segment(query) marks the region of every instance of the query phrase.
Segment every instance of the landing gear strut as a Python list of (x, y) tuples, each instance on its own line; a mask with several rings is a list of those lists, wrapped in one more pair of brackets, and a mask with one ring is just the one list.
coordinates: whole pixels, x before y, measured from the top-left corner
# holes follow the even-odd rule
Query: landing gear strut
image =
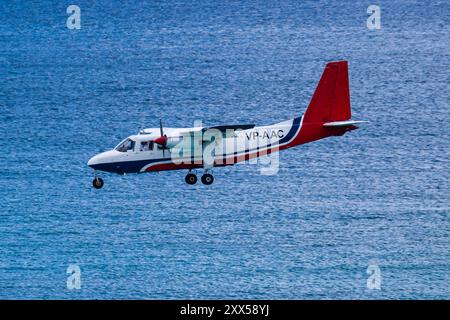
[(95, 177), (92, 182), (94, 188), (99, 189), (103, 187), (104, 183), (102, 179), (98, 177)]

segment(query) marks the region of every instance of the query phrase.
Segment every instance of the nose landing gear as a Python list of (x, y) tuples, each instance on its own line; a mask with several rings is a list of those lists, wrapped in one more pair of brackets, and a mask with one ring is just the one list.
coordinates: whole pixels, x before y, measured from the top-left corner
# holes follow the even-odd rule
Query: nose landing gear
[(99, 189), (103, 187), (104, 183), (102, 179), (98, 177), (95, 177), (92, 182), (93, 186), (95, 189)]

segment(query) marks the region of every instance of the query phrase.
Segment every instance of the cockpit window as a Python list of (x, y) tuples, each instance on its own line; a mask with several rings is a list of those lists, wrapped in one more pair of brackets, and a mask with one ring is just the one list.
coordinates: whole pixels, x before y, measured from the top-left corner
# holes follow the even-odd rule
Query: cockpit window
[(135, 145), (135, 141), (132, 140), (128, 138), (128, 139), (125, 140), (116, 147), (116, 150), (120, 152), (126, 152), (129, 150), (133, 150)]

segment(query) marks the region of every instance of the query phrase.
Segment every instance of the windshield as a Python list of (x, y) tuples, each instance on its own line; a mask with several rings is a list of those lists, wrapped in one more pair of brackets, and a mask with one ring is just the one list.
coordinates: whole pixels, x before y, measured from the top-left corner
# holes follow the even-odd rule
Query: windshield
[(131, 140), (132, 139), (127, 138), (114, 149), (120, 152), (127, 152), (128, 150), (132, 150), (134, 149), (135, 141)]

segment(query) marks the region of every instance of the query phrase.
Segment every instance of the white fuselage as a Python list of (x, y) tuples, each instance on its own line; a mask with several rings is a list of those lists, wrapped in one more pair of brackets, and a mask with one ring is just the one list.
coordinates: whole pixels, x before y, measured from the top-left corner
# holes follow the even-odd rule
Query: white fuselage
[(89, 160), (88, 165), (97, 170), (121, 173), (126, 173), (152, 171), (159, 171), (157, 166), (165, 165), (161, 170), (177, 169), (177, 165), (183, 164), (179, 168), (187, 168), (191, 162), (196, 167), (206, 167), (208, 161), (204, 161), (209, 157), (215, 162), (209, 164), (210, 167), (226, 164), (234, 164), (229, 160), (238, 157), (244, 157), (255, 152), (263, 153), (268, 150), (276, 149), (291, 142), (299, 131), (301, 123), (301, 117), (268, 126), (255, 127), (245, 130), (230, 130), (222, 131), (212, 128), (207, 129), (199, 127), (195, 128), (164, 128), (167, 139), (167, 149), (153, 142), (160, 136), (159, 128), (151, 128), (142, 130), (139, 134), (130, 136), (119, 144), (115, 149), (98, 154)]

